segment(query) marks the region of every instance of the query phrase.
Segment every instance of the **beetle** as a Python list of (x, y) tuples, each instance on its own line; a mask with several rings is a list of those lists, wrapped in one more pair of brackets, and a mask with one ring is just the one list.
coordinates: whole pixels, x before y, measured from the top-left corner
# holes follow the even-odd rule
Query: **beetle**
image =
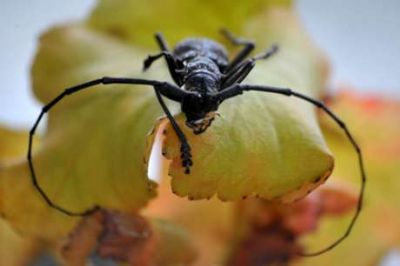
[(295, 97), (311, 104), (324, 111), (344, 132), (357, 153), (361, 177), (361, 186), (356, 211), (343, 235), (327, 247), (316, 252), (298, 254), (304, 256), (315, 256), (326, 252), (332, 249), (345, 239), (350, 233), (362, 209), (366, 179), (366, 175), (361, 150), (345, 123), (322, 102), (288, 88), (284, 88), (264, 85), (255, 85), (241, 84), (255, 66), (257, 61), (268, 59), (278, 51), (278, 45), (273, 45), (264, 52), (253, 57), (249, 57), (255, 46), (254, 42), (235, 36), (227, 30), (222, 30), (222, 34), (234, 45), (243, 47), (233, 59), (229, 60), (227, 51), (222, 45), (210, 39), (204, 38), (189, 38), (178, 43), (172, 51), (168, 48), (167, 43), (162, 34), (156, 33), (155, 38), (161, 50), (158, 54), (150, 55), (144, 60), (143, 67), (144, 72), (158, 59), (164, 58), (167, 64), (169, 72), (175, 84), (163, 81), (121, 77), (104, 77), (83, 83), (66, 89), (60, 94), (43, 107), (38, 117), (30, 131), (27, 157), (33, 185), (49, 206), (69, 216), (84, 216), (90, 214), (99, 209), (98, 205), (83, 212), (72, 212), (54, 203), (40, 186), (37, 180), (32, 159), (32, 140), (38, 125), (45, 114), (66, 96), (100, 84), (123, 84), (144, 85), (153, 87), (157, 99), (160, 105), (178, 137), (181, 145), (180, 149), (183, 168), (186, 174), (190, 174), (190, 170), (193, 165), (190, 145), (185, 135), (172, 115), (163, 99), (165, 97), (181, 104), (181, 111), (186, 115), (186, 125), (196, 134), (201, 134), (210, 127), (220, 104), (247, 91), (256, 91)]

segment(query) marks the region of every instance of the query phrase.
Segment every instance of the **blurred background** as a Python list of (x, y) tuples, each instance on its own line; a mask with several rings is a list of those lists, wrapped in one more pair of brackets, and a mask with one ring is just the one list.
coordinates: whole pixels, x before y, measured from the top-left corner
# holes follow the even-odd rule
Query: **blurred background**
[[(349, 87), (367, 94), (380, 95), (389, 98), (400, 98), (400, 18), (398, 14), (400, 10), (400, 1), (396, 0), (371, 1), (359, 0), (346, 1), (342, 0), (332, 1), (304, 0), (297, 0), (296, 9), (305, 27), (317, 45), (326, 52), (331, 62), (332, 73), (329, 87), (332, 91), (341, 86)], [(0, 16), (1, 23), (0, 32), (2, 39), (0, 46), (1, 51), (0, 69), (0, 77), (2, 84), (0, 88), (0, 123), (17, 128), (25, 128), (31, 126), (39, 112), (41, 106), (32, 96), (30, 89), (30, 66), (36, 47), (38, 35), (50, 26), (59, 23), (83, 18), (91, 9), (97, 1), (91, 0), (72, 0), (68, 1), (52, 0), (37, 0), (33, 2), (4, 0), (1, 5)], [(380, 265), (389, 266), (400, 265), (400, 254), (394, 250), (386, 256)]]
[[(385, 95), (389, 97), (400, 97), (400, 17), (398, 13), (400, 9), (400, 2), (396, 0), (370, 1), (358, 0), (347, 1), (343, 0), (332, 1), (303, 0), (298, 0), (295, 5), (299, 15), (309, 33), (316, 44), (326, 52), (330, 59), (332, 68), (331, 89), (344, 84), (369, 93)], [(25, 1), (4, 0), (0, 12), (1, 23), (0, 32), (2, 39), (0, 46), (2, 53), (0, 64), (1, 71), (0, 76), (2, 83), (0, 90), (0, 122), (12, 124), (17, 127), (25, 127), (30, 125), (39, 111), (39, 105), (31, 96), (29, 81), (29, 70), (37, 42), (38, 35), (52, 24), (76, 20), (84, 17), (95, 4), (94, 0), (78, 0), (62, 1), (38, 0), (29, 4)]]

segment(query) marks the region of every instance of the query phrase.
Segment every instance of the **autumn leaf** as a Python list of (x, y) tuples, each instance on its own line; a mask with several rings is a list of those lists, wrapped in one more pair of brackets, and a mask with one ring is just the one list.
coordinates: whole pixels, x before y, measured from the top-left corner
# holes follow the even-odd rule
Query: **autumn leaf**
[[(305, 260), (300, 265), (336, 265), (340, 264), (349, 265), (377, 265), (390, 249), (398, 247), (400, 240), (400, 215), (399, 204), (400, 200), (398, 190), (399, 186), (400, 144), (399, 140), (400, 130), (400, 123), (398, 123), (398, 115), (400, 111), (400, 101), (396, 98), (391, 99), (375, 95), (365, 95), (353, 92), (348, 88), (342, 88), (342, 92), (331, 99), (330, 107), (342, 117), (354, 134), (361, 146), (368, 175), (367, 186), (364, 205), (359, 220), (350, 236), (340, 245), (325, 255)], [(336, 156), (337, 165), (334, 179), (338, 178), (343, 182), (357, 191), (360, 184), (356, 155), (341, 131), (323, 118), (322, 123), (328, 140)], [(348, 224), (351, 214), (336, 219), (326, 219), (321, 222), (316, 233), (306, 238), (305, 243), (310, 247), (319, 247), (331, 241), (341, 234)]]
[[(31, 238), (22, 237), (18, 232), (14, 231), (10, 224), (5, 219), (5, 214), (1, 212), (0, 225), (0, 265), (26, 265), (32, 261), (36, 256), (38, 252), (42, 247), (42, 243), (40, 243)], [(22, 130), (8, 129), (0, 125), (0, 168), (3, 167), (22, 155), (26, 152), (26, 144), (27, 132)], [(0, 206), (5, 203), (0, 202)], [(37, 143), (36, 138), (35, 141)]]
[[(130, 0), (124, 1), (101, 0), (87, 21), (90, 27), (114, 37), (121, 41), (135, 46), (152, 47), (156, 47), (152, 37), (155, 32), (163, 32), (171, 43), (176, 43), (185, 38), (192, 36), (208, 36), (219, 39), (223, 39), (217, 30), (227, 27), (234, 32), (240, 32), (245, 29), (248, 23), (253, 19), (267, 10), (281, 7), (285, 9), (291, 7), (292, 0), (257, 0), (249, 2), (237, 2), (234, 4), (228, 0), (212, 1), (208, 0), (204, 1), (189, 1), (183, 2), (179, 0), (151, 1)], [(263, 32), (259, 31), (258, 36), (267, 36)]]
[[(333, 160), (320, 132), (313, 108), (309, 103), (283, 96), (251, 92), (222, 104), (219, 113), (212, 125), (206, 132), (200, 135), (195, 135), (184, 124), (184, 115), (178, 115), (177, 119), (191, 144), (194, 164), (190, 175), (185, 175), (181, 166), (180, 145), (175, 133), (165, 121), (159, 122), (151, 138), (155, 138), (158, 131), (165, 131), (164, 155), (172, 161), (169, 173), (172, 177), (172, 189), (176, 194), (194, 199), (210, 198), (216, 194), (221, 200), (235, 200), (250, 196), (257, 196), (268, 199), (289, 202), (300, 198), (326, 180), (333, 169)], [(266, 27), (263, 33), (265, 37), (263, 43), (266, 47), (274, 41), (280, 44), (280, 53), (268, 62), (259, 62), (246, 81), (252, 84), (270, 84), (291, 87), (318, 98), (319, 91), (315, 88), (321, 88), (325, 69), (323, 64), (317, 59), (319, 55), (307, 40), (291, 33), (296, 29), (301, 32), (297, 21), (290, 12), (283, 10), (272, 10), (253, 20), (266, 25), (273, 23), (284, 25), (283, 29), (276, 27)]]
[[(278, 42), (282, 52), (270, 61), (260, 62), (246, 81), (250, 83), (288, 86), (314, 97), (321, 95), (327, 68), (319, 52), (309, 41), (290, 10), (288, 1), (257, 1), (245, 8), (246, 4), (224, 5), (226, 12), (220, 12), (222, 2), (203, 2), (196, 5), (189, 4), (173, 5), (177, 1), (153, 2), (150, 10), (147, 3), (132, 1), (101, 1), (88, 20), (82, 23), (60, 26), (50, 30), (42, 36), (32, 71), (34, 94), (44, 103), (49, 102), (67, 87), (103, 76), (122, 76), (164, 80), (169, 80), (165, 67), (159, 63), (148, 73), (141, 73), (142, 60), (150, 53), (156, 52), (155, 43), (150, 50), (149, 43), (156, 28), (155, 19), (168, 14), (167, 3), (174, 7), (174, 18), (159, 28), (174, 43), (183, 36), (216, 36), (220, 26), (228, 27), (237, 34), (256, 40), (261, 52), (273, 42)], [(170, 171), (173, 191), (178, 195), (198, 199), (207, 198), (215, 195), (224, 200), (233, 200), (248, 196), (257, 196), (289, 202), (302, 197), (325, 180), (333, 169), (333, 159), (319, 129), (313, 106), (300, 100), (265, 94), (249, 93), (220, 106), (221, 116), (205, 134), (195, 137), (182, 122), (182, 115), (176, 115), (192, 146), (194, 164), (192, 175), (184, 175), (180, 163), (176, 136), (164, 120), (156, 125), (166, 129), (165, 151), (168, 158), (172, 159)], [(83, 211), (96, 205), (129, 213), (137, 212), (155, 196), (155, 183), (147, 178), (148, 147), (146, 149), (146, 136), (162, 113), (151, 88), (141, 86), (109, 85), (95, 87), (66, 98), (49, 112), (47, 128), (40, 144), (34, 146), (33, 161), (39, 183), (52, 201), (71, 211)], [(66, 216), (49, 207), (32, 185), (27, 161), (23, 158), (0, 169), (2, 210), (10, 223), (24, 234), (46, 239), (57, 239), (67, 234), (77, 225), (78, 219)], [(199, 24), (204, 20), (204, 14), (208, 15), (208, 26)], [(171, 104), (171, 109), (178, 114), (178, 105)], [(154, 135), (149, 137), (151, 147)]]
[[(142, 153), (145, 146), (145, 136), (159, 114), (159, 108), (156, 104), (151, 89), (119, 87), (112, 89), (106, 88), (96, 89), (79, 95), (71, 100), (67, 99), (50, 113), (48, 121), (48, 132), (41, 143), (34, 151), (33, 160), (39, 182), (54, 202), (70, 210), (82, 211), (96, 204), (110, 208), (119, 208), (132, 212), (143, 206), (154, 195), (153, 184), (147, 178), (147, 170), (143, 164)], [(71, 84), (93, 78), (98, 75), (102, 76), (101, 69), (111, 75), (120, 69), (126, 70), (129, 62), (131, 68), (136, 69), (129, 58), (134, 60), (135, 49), (125, 46), (102, 34), (90, 31), (80, 26), (71, 26), (53, 29), (41, 38), (42, 48), (38, 50), (37, 58), (33, 67), (34, 86), (41, 89), (37, 94), (44, 99), (51, 98), (72, 80)], [(8, 187), (17, 182), (18, 190), (4, 190), (2, 196), (6, 198), (3, 208), (12, 222), (24, 232), (46, 238), (53, 238), (68, 233), (75, 224), (76, 220), (49, 208), (32, 186), (30, 179), (30, 171), (24, 158), (1, 171), (4, 187)], [(37, 223), (49, 225), (45, 233), (37, 227)], [(80, 58), (79, 62), (69, 64), (71, 58)], [(51, 62), (56, 63), (58, 67), (53, 68)], [(116, 56), (120, 50), (120, 61)], [(27, 213), (26, 209), (35, 210)], [(38, 222), (47, 217), (43, 223)], [(107, 54), (103, 51), (112, 51)], [(110, 57), (115, 58), (109, 62)]]
[(89, 256), (94, 255), (105, 260), (109, 259), (130, 265), (190, 265), (196, 257), (196, 253), (191, 242), (187, 232), (176, 225), (166, 221), (158, 219), (148, 219), (136, 214), (132, 214), (120, 213), (115, 211), (101, 210), (92, 215), (84, 218), (63, 243), (60, 249), (60, 254), (64, 265), (86, 265)]
[[(227, 265), (293, 265), (293, 263), (304, 261), (308, 265), (308, 258), (300, 257), (299, 253), (308, 252), (309, 248), (299, 241), (304, 235), (308, 235), (312, 236), (323, 216), (341, 216), (352, 211), (357, 206), (357, 193), (340, 184), (330, 183), (315, 191), (305, 198), (292, 204), (286, 204), (272, 203), (264, 200), (256, 199), (251, 199), (237, 203), (236, 208), (234, 239)], [(326, 246), (327, 242), (320, 245)]]

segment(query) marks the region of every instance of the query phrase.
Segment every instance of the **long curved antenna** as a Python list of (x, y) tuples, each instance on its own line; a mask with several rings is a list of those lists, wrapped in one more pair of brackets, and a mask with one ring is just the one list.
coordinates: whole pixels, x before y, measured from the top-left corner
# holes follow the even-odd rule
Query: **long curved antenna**
[(32, 183), (39, 193), (49, 206), (69, 216), (83, 216), (88, 215), (98, 210), (100, 206), (94, 206), (93, 208), (80, 212), (69, 211), (53, 202), (47, 195), (39, 184), (36, 176), (32, 159), (32, 149), (33, 137), (38, 126), (41, 120), (46, 113), (66, 96), (91, 87), (101, 84), (132, 84), (153, 86), (157, 92), (159, 91), (172, 100), (180, 100), (184, 92), (175, 86), (166, 82), (163, 82), (152, 80), (125, 78), (117, 78), (103, 77), (65, 89), (64, 91), (43, 107), (36, 121), (30, 131), (27, 157), (31, 174)]
[(293, 96), (306, 101), (321, 109), (339, 125), (344, 131), (348, 139), (357, 153), (361, 179), (361, 184), (357, 207), (353, 217), (352, 218), (349, 225), (343, 235), (331, 244), (319, 251), (307, 253), (300, 253), (297, 255), (308, 257), (320, 255), (333, 249), (349, 236), (360, 214), (363, 204), (365, 187), (367, 179), (361, 150), (359, 146), (343, 121), (321, 102), (310, 97), (287, 88), (282, 88), (269, 86), (265, 86), (242, 84), (237, 84), (220, 92), (217, 96), (221, 102), (227, 99), (234, 97), (243, 93), (243, 91), (259, 91), (285, 95), (286, 96)]

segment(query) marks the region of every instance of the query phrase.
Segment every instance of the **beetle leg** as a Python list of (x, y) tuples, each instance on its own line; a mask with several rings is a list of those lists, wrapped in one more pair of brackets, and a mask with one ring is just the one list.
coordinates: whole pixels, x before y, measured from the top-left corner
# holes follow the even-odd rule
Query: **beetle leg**
[(222, 29), (221, 32), (222, 35), (235, 46), (243, 45), (244, 46), (242, 50), (233, 58), (226, 69), (226, 73), (227, 72), (231, 70), (237, 66), (238, 64), (242, 63), (245, 58), (254, 50), (255, 46), (254, 42), (252, 41), (241, 38), (239, 38), (235, 36), (229, 31), (225, 29)]

